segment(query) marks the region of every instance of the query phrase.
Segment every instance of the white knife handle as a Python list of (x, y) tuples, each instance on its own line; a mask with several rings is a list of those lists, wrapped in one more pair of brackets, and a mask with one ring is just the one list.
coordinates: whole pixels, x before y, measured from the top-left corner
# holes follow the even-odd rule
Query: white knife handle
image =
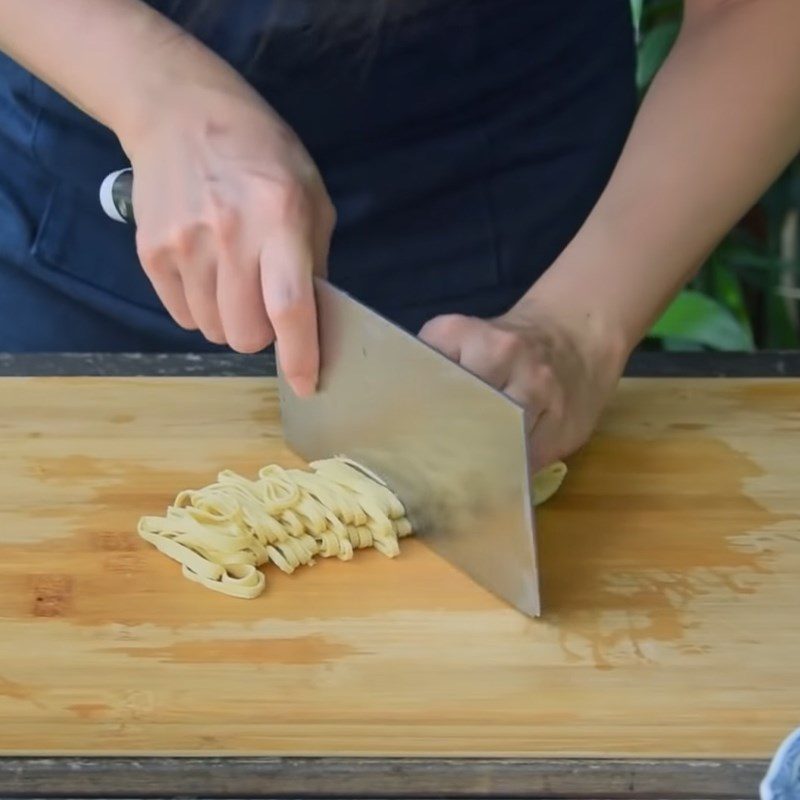
[(131, 168), (124, 168), (111, 173), (104, 179), (100, 187), (99, 196), (101, 206), (106, 214), (113, 220), (123, 223), (135, 223), (132, 198), (133, 174)]

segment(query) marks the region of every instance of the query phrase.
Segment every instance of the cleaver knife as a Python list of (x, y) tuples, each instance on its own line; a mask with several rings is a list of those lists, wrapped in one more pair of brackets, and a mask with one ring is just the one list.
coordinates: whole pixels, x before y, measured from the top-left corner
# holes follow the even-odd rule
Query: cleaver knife
[[(449, 562), (491, 592), (531, 617), (541, 613), (526, 433), (523, 408), (473, 374), (326, 281), (315, 279), (320, 339), (320, 382), (315, 396), (299, 399), (289, 387), (278, 366), (279, 393), (284, 434), (289, 447), (308, 461), (345, 454), (381, 476), (402, 501), (415, 534)], [(107, 215), (120, 222), (135, 223), (132, 201), (132, 170), (128, 168), (109, 174), (100, 186), (100, 204)]]
[(278, 367), (280, 402), (285, 441), (307, 462), (344, 454), (380, 475), (402, 501), (416, 536), (477, 583), (531, 617), (540, 615), (540, 601), (527, 444), (523, 409), (508, 397), (428, 345), (319, 277), (315, 282), (320, 344), (320, 378), (317, 392), (309, 398), (297, 398)]

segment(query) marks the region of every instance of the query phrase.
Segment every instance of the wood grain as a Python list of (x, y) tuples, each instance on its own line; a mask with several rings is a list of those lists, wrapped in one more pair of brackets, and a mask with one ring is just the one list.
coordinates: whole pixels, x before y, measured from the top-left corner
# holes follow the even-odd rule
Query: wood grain
[(206, 483), (224, 466), (252, 473), (265, 462), (298, 463), (282, 444), (274, 383), (257, 379), (5, 379), (0, 382), (0, 752), (6, 754), (387, 756), (630, 757), (766, 758), (799, 719), (800, 493), (798, 489), (800, 381), (627, 381), (592, 444), (572, 464), (563, 492), (537, 516), (546, 616), (534, 622), (510, 609), (432, 554), (421, 541), (405, 541), (400, 559), (365, 552), (349, 563), (327, 561), (289, 577), (268, 569), (268, 591), (256, 601), (240, 601), (215, 595), (180, 578), (176, 567), (134, 535), (138, 515), (160, 512), (179, 489)]

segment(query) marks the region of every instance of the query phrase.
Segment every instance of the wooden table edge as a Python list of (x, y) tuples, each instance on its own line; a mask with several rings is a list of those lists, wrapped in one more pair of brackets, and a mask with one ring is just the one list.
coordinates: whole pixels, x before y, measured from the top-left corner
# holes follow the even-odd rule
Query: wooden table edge
[[(274, 353), (269, 351), (256, 355), (244, 355), (226, 352), (188, 353), (0, 353), (0, 376), (195, 376), (199, 377), (214, 376), (274, 376), (276, 371)], [(751, 377), (756, 378), (800, 376), (800, 351), (777, 351), (737, 352), (635, 352), (628, 363), (625, 374), (630, 377)]]
[(756, 797), (759, 783), (769, 765), (762, 759), (714, 759), (478, 758), (246, 757), (82, 757), (0, 756), (0, 797), (43, 797), (102, 798), (191, 796), (196, 798), (339, 797), (385, 798), (391, 797), (512, 798), (658, 798), (723, 800)]

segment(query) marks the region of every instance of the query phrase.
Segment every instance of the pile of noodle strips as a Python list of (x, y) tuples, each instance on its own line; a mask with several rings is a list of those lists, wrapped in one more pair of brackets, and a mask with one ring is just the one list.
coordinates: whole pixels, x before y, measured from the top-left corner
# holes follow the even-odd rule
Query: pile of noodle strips
[(371, 547), (392, 558), (399, 553), (398, 539), (413, 532), (402, 504), (380, 478), (347, 458), (339, 457), (310, 463), (311, 471), (281, 468), (275, 464), (262, 468), (253, 482), (230, 470), (220, 472), (215, 483), (201, 489), (181, 491), (163, 517), (143, 516), (138, 524), (139, 535), (182, 566), (183, 576), (208, 588), (234, 597), (253, 598), (264, 592), (265, 576), (257, 567), (270, 562), (289, 574), (302, 565), (313, 564), (316, 556), (351, 560), (354, 550)]

